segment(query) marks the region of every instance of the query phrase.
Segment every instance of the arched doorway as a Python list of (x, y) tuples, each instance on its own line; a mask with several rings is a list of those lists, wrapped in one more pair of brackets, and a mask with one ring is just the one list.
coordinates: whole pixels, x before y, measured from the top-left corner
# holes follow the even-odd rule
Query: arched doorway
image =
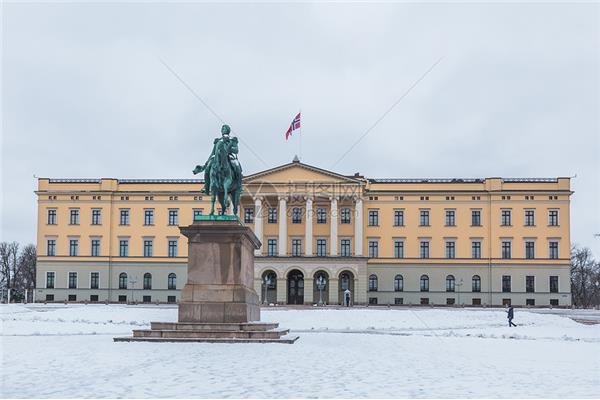
[(348, 271), (343, 271), (339, 274), (338, 295), (338, 300), (339, 304), (343, 304), (344, 297), (344, 293), (348, 288), (351, 292), (351, 304), (354, 304), (355, 295), (354, 280), (354, 276), (352, 272)]
[(277, 301), (277, 276), (275, 272), (271, 270), (267, 270), (262, 274), (261, 281), (261, 303), (266, 304), (275, 304)]
[(302, 272), (296, 269), (289, 272), (287, 278), (288, 293), (287, 294), (287, 304), (304, 304), (304, 277)]
[[(327, 272), (320, 270), (315, 273), (313, 277), (313, 297), (314, 303), (319, 304), (327, 304), (329, 299), (329, 276)], [(322, 278), (324, 284), (323, 288), (319, 291), (319, 279)], [(322, 302), (319, 301), (322, 300)]]

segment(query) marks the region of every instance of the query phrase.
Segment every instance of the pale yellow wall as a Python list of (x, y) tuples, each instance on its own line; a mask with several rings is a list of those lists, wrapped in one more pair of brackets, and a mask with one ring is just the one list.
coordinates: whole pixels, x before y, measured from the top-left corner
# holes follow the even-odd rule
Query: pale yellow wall
[[(379, 238), (379, 255), (381, 259), (393, 257), (393, 238), (404, 238), (406, 260), (391, 260), (395, 262), (419, 262), (419, 238), (430, 238), (430, 259), (445, 259), (445, 238), (456, 238), (456, 258), (471, 259), (471, 237), (482, 238), (482, 258), (490, 257), (500, 258), (501, 238), (512, 237), (512, 258), (519, 259), (524, 257), (524, 238), (536, 238), (536, 258), (547, 258), (549, 238), (559, 238), (559, 260), (545, 260), (550, 263), (565, 263), (569, 256), (570, 238), (569, 192), (569, 178), (559, 178), (557, 182), (517, 182), (505, 183), (499, 178), (491, 178), (478, 183), (370, 183), (365, 180), (354, 180), (305, 168), (301, 165), (292, 165), (272, 172), (250, 176), (246, 183), (247, 189), (242, 200), (243, 207), (254, 207), (254, 200), (248, 193), (263, 195), (269, 205), (279, 210), (277, 195), (290, 194), (290, 180), (294, 183), (294, 192), (310, 182), (319, 182), (320, 188), (309, 186), (310, 196), (316, 194), (313, 204), (313, 254), (316, 254), (316, 239), (328, 238), (327, 249), (331, 249), (330, 236), (331, 228), (330, 199), (323, 191), (330, 185), (339, 185), (345, 190), (359, 192), (364, 200), (363, 213), (363, 254), (368, 255), (368, 243), (371, 238)], [(90, 255), (90, 236), (101, 237), (101, 255), (117, 257), (120, 237), (130, 236), (130, 256), (141, 257), (143, 236), (154, 237), (154, 257), (167, 257), (167, 237), (179, 237), (179, 256), (187, 255), (186, 240), (182, 238), (177, 227), (167, 225), (169, 208), (179, 208), (179, 225), (191, 224), (193, 208), (201, 208), (206, 215), (211, 207), (206, 196), (199, 200), (201, 183), (122, 183), (113, 179), (104, 179), (96, 183), (50, 183), (48, 179), (40, 179), (38, 190), (38, 245), (40, 258), (46, 253), (46, 237), (57, 236), (57, 256), (68, 255), (68, 238), (72, 236), (80, 238), (79, 253), (82, 258)], [(287, 234), (287, 251), (291, 253), (291, 237), (302, 238), (305, 250), (305, 219), (299, 224), (292, 224), (291, 209), (296, 206), (306, 209), (304, 198), (290, 198), (288, 199)], [(352, 209), (352, 224), (338, 224), (338, 253), (340, 238), (351, 238), (354, 253), (355, 201), (349, 197), (338, 200), (338, 213), (344, 206)], [(266, 206), (263, 221), (263, 254), (266, 254), (266, 238), (279, 238), (278, 224), (268, 224)], [(547, 227), (547, 213), (549, 208), (559, 208), (560, 227)], [(512, 227), (500, 227), (500, 210), (504, 208), (512, 208)], [(525, 208), (536, 209), (536, 227), (523, 226)], [(444, 227), (445, 209), (449, 208), (456, 210), (456, 227)], [(430, 227), (418, 227), (419, 212), (422, 208), (430, 209)], [(69, 209), (74, 207), (80, 208), (80, 226), (68, 225)], [(155, 226), (143, 226), (143, 213), (145, 208), (154, 208)], [(58, 211), (58, 226), (46, 225), (46, 212), (51, 206)], [(403, 209), (405, 226), (393, 227), (393, 210), (397, 208)], [(474, 208), (482, 210), (482, 227), (471, 227), (471, 212)], [(368, 213), (370, 209), (379, 209), (379, 227), (368, 227)], [(102, 225), (91, 226), (91, 208), (102, 208)], [(119, 226), (120, 208), (130, 208), (130, 226)], [(327, 208), (327, 224), (316, 224), (316, 214), (319, 207)], [(511, 195), (511, 200), (502, 200), (501, 196)], [(429, 196), (429, 201), (421, 201), (420, 196)], [(535, 200), (524, 200), (529, 195), (534, 195)], [(558, 200), (549, 200), (548, 196), (558, 196)], [(178, 196), (178, 201), (170, 200), (170, 196)], [(70, 200), (73, 195), (79, 196), (79, 200)], [(535, 263), (535, 260), (521, 260), (527, 263)], [(101, 200), (93, 200), (93, 196), (101, 196)], [(121, 196), (128, 196), (130, 200), (121, 200)], [(446, 200), (446, 196), (454, 196), (454, 200)], [(472, 196), (479, 196), (481, 200), (472, 200)], [(458, 262), (451, 260), (442, 260), (446, 263)], [(145, 200), (147, 196), (153, 196), (153, 200)]]

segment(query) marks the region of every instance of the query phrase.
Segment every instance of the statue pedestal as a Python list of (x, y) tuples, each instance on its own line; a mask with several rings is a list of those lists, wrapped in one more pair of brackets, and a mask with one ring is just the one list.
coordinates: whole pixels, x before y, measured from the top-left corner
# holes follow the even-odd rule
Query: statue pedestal
[(188, 275), (187, 282), (182, 291), (178, 317), (178, 322), (196, 322), (217, 323), (248, 322), (260, 320), (259, 298), (253, 288), (254, 274), (254, 250), (260, 248), (261, 244), (250, 228), (244, 226), (236, 219), (223, 220), (217, 219), (198, 220), (189, 226), (180, 228), (181, 233), (188, 238)]
[(260, 248), (261, 243), (250, 229), (242, 225), (237, 217), (226, 216), (222, 217), (205, 217), (197, 218), (192, 225), (179, 228), (188, 239), (188, 280), (182, 291), (177, 323), (151, 322), (151, 329), (133, 330), (133, 337), (116, 337), (113, 341), (120, 342), (145, 341), (143, 342), (196, 342), (229, 343), (294, 343), (299, 337), (288, 335), (289, 330), (278, 328), (278, 323), (260, 323), (260, 314), (259, 299), (253, 288), (254, 274), (254, 250)]

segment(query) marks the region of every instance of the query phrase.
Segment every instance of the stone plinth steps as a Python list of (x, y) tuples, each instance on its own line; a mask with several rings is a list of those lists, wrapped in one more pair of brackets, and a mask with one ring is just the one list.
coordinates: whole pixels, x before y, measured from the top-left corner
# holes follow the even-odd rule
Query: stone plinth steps
[(114, 342), (195, 342), (218, 343), (276, 343), (293, 344), (299, 336), (289, 336), (289, 329), (280, 329), (278, 323), (249, 322), (245, 323), (220, 323), (186, 322), (173, 323), (161, 322), (151, 322), (151, 330), (133, 330), (133, 336), (127, 337), (115, 337)]

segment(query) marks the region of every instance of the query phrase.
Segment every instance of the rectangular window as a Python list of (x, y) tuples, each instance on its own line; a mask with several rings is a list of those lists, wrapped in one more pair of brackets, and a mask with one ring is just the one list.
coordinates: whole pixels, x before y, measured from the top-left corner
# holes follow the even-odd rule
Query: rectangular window
[(502, 241), (502, 254), (501, 254), (503, 259), (510, 259), (511, 257), (511, 242), (509, 241)]
[(379, 225), (378, 218), (378, 210), (369, 210), (368, 213), (368, 225), (371, 226), (377, 226)]
[(144, 295), (142, 298), (142, 302), (145, 303), (150, 303), (151, 301), (151, 296), (147, 295)]
[(558, 259), (559, 257), (559, 249), (558, 244), (560, 244), (556, 241), (550, 241), (549, 244), (549, 258), (552, 259)]
[(145, 209), (144, 212), (144, 225), (153, 225), (154, 223), (154, 209)]
[(404, 226), (404, 211), (402, 210), (394, 210), (394, 226)]
[(201, 209), (193, 209), (193, 217), (195, 221), (196, 217), (198, 217), (203, 215), (203, 210)]
[(173, 226), (177, 226), (178, 224), (178, 209), (169, 209), (168, 212), (168, 225)]
[(69, 289), (73, 289), (77, 288), (77, 272), (69, 272), (68, 277), (68, 287)]
[(394, 304), (397, 305), (403, 305), (403, 298), (394, 298)]
[(47, 272), (46, 277), (46, 288), (51, 289), (53, 289), (55, 286), (55, 272)]
[(276, 256), (278, 252), (277, 239), (268, 239), (267, 244), (267, 255), (273, 257), (271, 256)]
[(302, 221), (302, 209), (299, 207), (294, 207), (292, 210), (292, 223), (295, 224), (300, 224)]
[(472, 210), (472, 220), (471, 225), (474, 226), (481, 226), (481, 211), (479, 210)]
[(535, 242), (531, 241), (526, 241), (525, 244), (525, 258), (528, 259), (534, 259), (535, 257)]
[(343, 224), (350, 224), (351, 222), (351, 209), (349, 208), (343, 208), (341, 209), (340, 222)]
[(446, 226), (455, 226), (455, 211), (453, 210), (446, 210), (445, 223)]
[(254, 208), (245, 208), (244, 211), (244, 223), (249, 224), (254, 223)]
[(99, 273), (97, 272), (92, 272), (90, 275), (90, 288), (93, 289), (98, 289), (99, 287)]
[(429, 242), (427, 241), (421, 241), (420, 244), (420, 258), (429, 258)]
[(126, 239), (121, 239), (119, 242), (119, 256), (122, 257), (127, 257), (129, 253), (128, 250), (128, 245), (129, 241)]
[(167, 302), (170, 303), (176, 303), (176, 296), (167, 296)]
[(120, 222), (119, 220), (120, 225), (129, 225), (130, 223), (130, 210), (128, 209), (120, 209)]
[(456, 256), (455, 252), (456, 248), (455, 242), (453, 241), (447, 241), (446, 244), (446, 258), (455, 258)]
[(478, 306), (481, 305), (481, 298), (473, 298), (472, 300), (472, 304), (473, 306), (478, 305)]
[(550, 305), (553, 306), (558, 306), (559, 304), (559, 300), (557, 299), (550, 299)]
[(77, 296), (73, 294), (69, 294), (68, 296), (68, 300), (69, 302), (73, 302), (77, 301)]
[(404, 241), (400, 240), (396, 240), (395, 242), (394, 240), (394, 257), (397, 258), (404, 258)]
[(503, 209), (505, 210), (501, 210), (501, 225), (504, 226), (511, 226), (511, 210), (507, 209)]
[(377, 258), (378, 256), (378, 242), (376, 241), (369, 241), (368, 246), (368, 253), (370, 258)]
[(372, 305), (377, 305), (378, 303), (378, 299), (375, 297), (369, 297), (369, 304)]
[(54, 301), (54, 295), (52, 294), (46, 294), (45, 298), (47, 302), (48, 301)]
[(326, 240), (324, 239), (317, 239), (317, 256), (321, 257), (325, 257), (326, 255)]
[(70, 239), (69, 242), (69, 256), (78, 256), (78, 239)]
[(535, 306), (535, 299), (526, 299), (526, 305), (529, 306)]
[(92, 239), (91, 242), (91, 256), (96, 257), (100, 256), (100, 239)]
[(548, 225), (551, 226), (558, 226), (559, 224), (559, 211), (557, 210), (549, 210), (548, 215)]
[(55, 209), (48, 209), (47, 212), (47, 224), (50, 225), (56, 225), (57, 223), (57, 210)]
[(178, 253), (178, 241), (176, 240), (169, 240), (168, 243), (168, 257), (177, 257)]
[(72, 225), (79, 225), (79, 209), (70, 209), (70, 215), (69, 224)]
[(504, 275), (503, 277), (502, 275), (502, 292), (511, 292), (511, 276)]
[(292, 239), (292, 254), (290, 255), (298, 257), (302, 255), (302, 240), (300, 239)]
[(351, 246), (350, 239), (343, 239), (341, 240), (340, 251), (340, 255), (343, 257), (350, 257), (351, 255)]
[(143, 256), (146, 257), (152, 257), (153, 253), (153, 240), (149, 239), (145, 239), (143, 242)]
[(99, 300), (99, 296), (97, 295), (90, 295), (90, 302), (98, 302)]
[(101, 209), (92, 209), (92, 219), (91, 224), (94, 225), (100, 225), (101, 223)]
[(482, 255), (481, 250), (481, 242), (479, 241), (472, 241), (472, 258), (476, 259), (480, 259)]
[(327, 221), (327, 210), (324, 208), (317, 208), (317, 223), (320, 224), (325, 224)]
[(268, 209), (268, 217), (267, 222), (269, 223), (273, 223), (273, 224), (277, 223), (277, 208), (271, 207), (269, 208)]
[(55, 256), (56, 254), (56, 240), (54, 239), (48, 239), (47, 242), (47, 255), (50, 256)]
[(558, 293), (559, 291), (559, 283), (558, 276), (550, 276), (549, 279), (549, 291), (552, 293)]
[(525, 226), (534, 226), (535, 224), (535, 217), (534, 210), (525, 210)]
[(420, 226), (429, 226), (429, 210), (420, 210), (420, 214), (419, 223)]
[(531, 293), (535, 292), (535, 277), (533, 276), (526, 276), (526, 292)]
[(420, 298), (420, 304), (423, 305), (428, 305), (429, 303), (429, 298)]

